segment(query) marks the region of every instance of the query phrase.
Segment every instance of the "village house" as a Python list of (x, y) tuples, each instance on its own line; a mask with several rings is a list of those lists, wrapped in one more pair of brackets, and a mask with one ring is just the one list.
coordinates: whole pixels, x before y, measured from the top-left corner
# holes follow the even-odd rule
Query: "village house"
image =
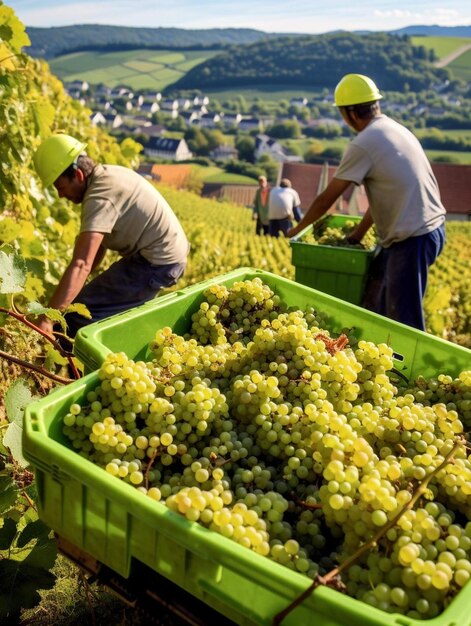
[(184, 139), (179, 139), (156, 137), (155, 136), (150, 138), (148, 145), (144, 149), (144, 153), (151, 158), (161, 158), (176, 161), (191, 159), (193, 155)]
[(221, 116), (221, 120), (225, 128), (238, 127), (242, 119), (242, 115), (238, 113), (234, 114), (229, 113), (225, 113)]
[(206, 128), (215, 128), (221, 120), (220, 115), (216, 113), (205, 113), (207, 114), (202, 114), (199, 118), (197, 122), (199, 126)]
[(213, 159), (217, 161), (221, 161), (238, 160), (239, 156), (238, 150), (231, 146), (224, 144), (217, 147), (211, 151), (209, 156)]
[(145, 116), (149, 117), (156, 112), (160, 110), (160, 108), (159, 104), (155, 101), (151, 102), (143, 102), (139, 108), (140, 113)]
[(255, 160), (259, 160), (262, 155), (267, 154), (274, 160), (281, 163), (288, 161), (293, 162), (302, 162), (303, 160), (301, 156), (292, 154), (281, 145), (276, 139), (272, 138), (265, 134), (257, 134), (255, 141), (255, 147), (254, 152)]
[(262, 128), (262, 123), (260, 119), (255, 117), (249, 116), (243, 116), (239, 123), (240, 130), (248, 131), (255, 130), (260, 131)]

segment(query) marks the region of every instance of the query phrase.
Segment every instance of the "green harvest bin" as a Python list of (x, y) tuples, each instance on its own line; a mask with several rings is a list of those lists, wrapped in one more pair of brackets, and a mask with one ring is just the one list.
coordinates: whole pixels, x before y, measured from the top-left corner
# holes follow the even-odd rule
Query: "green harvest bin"
[(432, 376), (443, 370), (451, 374), (457, 373), (461, 368), (469, 368), (471, 354), (469, 350), (346, 302), (322, 292), (262, 270), (250, 268), (241, 268), (169, 294), (128, 311), (84, 327), (77, 333), (74, 350), (77, 356), (85, 365), (87, 373), (98, 369), (108, 353), (124, 351), (131, 359), (145, 359), (152, 356), (147, 344), (154, 339), (156, 330), (164, 326), (170, 326), (177, 333), (184, 333), (189, 330), (192, 314), (198, 309), (204, 290), (210, 285), (216, 283), (229, 287), (238, 281), (251, 279), (258, 277), (275, 291), (286, 304), (302, 308), (309, 305), (314, 307), (328, 316), (327, 328), (335, 336), (347, 329), (353, 329), (356, 337), (379, 343), (384, 342), (393, 347), (396, 357), (395, 367), (403, 372), (408, 379), (419, 375)]
[[(369, 250), (313, 244), (303, 241), (306, 235), (310, 234), (315, 224), (307, 227), (296, 236), (290, 240), (292, 251), (292, 262), (295, 267), (295, 280), (300, 283), (306, 285), (354, 304), (361, 304), (368, 271), (374, 252)], [(362, 219), (357, 216), (334, 215), (327, 216), (327, 225), (331, 227), (341, 227), (348, 221), (358, 222)]]
[[(72, 402), (82, 402), (88, 391), (99, 385), (98, 372), (95, 371), (29, 405), (25, 412), (23, 443), (24, 454), (35, 470), (40, 518), (62, 537), (124, 577), (132, 576), (134, 562), (142, 562), (241, 626), (271, 626), (274, 615), (286, 607), (310, 585), (310, 581), (304, 576), (253, 552), (226, 538), (184, 518), (146, 497), (75, 452), (62, 433), (62, 418)], [(299, 306), (312, 305), (330, 315), (330, 327), (335, 330), (345, 326), (357, 326), (359, 336), (390, 343), (397, 352), (398, 363), (409, 376), (434, 374), (443, 371), (454, 374), (469, 366), (471, 351), (404, 326), (322, 293), (266, 272), (244, 268), (190, 287), (84, 329), (79, 346), (90, 359), (89, 366), (96, 367), (110, 350), (123, 350), (131, 357), (146, 357), (148, 344), (158, 327), (169, 325), (178, 333), (188, 331), (192, 312), (198, 307), (205, 287), (216, 282), (229, 286), (237, 281), (259, 277), (273, 288), (287, 304)], [(388, 614), (322, 585), (282, 621), (284, 626), (418, 626), (425, 623), (394, 614)], [(428, 622), (431, 626), (471, 626), (470, 602), (471, 586), (466, 586), (441, 615)]]

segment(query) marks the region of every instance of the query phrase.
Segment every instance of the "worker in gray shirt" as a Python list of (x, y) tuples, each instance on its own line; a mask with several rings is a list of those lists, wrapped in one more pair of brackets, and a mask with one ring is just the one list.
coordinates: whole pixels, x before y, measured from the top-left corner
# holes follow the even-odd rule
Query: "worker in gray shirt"
[(423, 303), (429, 268), (441, 252), (445, 242), (445, 209), (441, 201), (438, 185), (430, 164), (418, 140), (410, 131), (381, 112), (379, 101), (382, 97), (375, 83), (368, 77), (358, 74), (347, 74), (339, 82), (335, 91), (335, 101), (345, 122), (358, 133), (349, 145), (333, 178), (324, 191), (315, 198), (306, 214), (297, 226), (288, 232), (288, 236), (293, 236), (323, 215), (345, 191), (350, 184), (364, 185), (369, 203), (368, 211), (349, 237), (351, 242), (359, 242), (374, 222), (380, 242), (379, 253), (373, 260), (362, 306), (418, 329), (425, 330)]
[[(152, 184), (131, 169), (115, 165), (96, 164), (84, 151), (87, 145), (68, 135), (57, 133), (44, 140), (33, 156), (35, 168), (45, 187), (54, 184), (59, 196), (81, 205), (81, 221), (80, 232), (76, 240), (72, 257), (49, 302), (49, 307), (64, 310), (73, 302), (86, 305), (91, 315), (91, 320), (76, 313), (66, 313), (69, 337), (74, 337), (80, 327), (142, 304), (154, 297), (161, 289), (175, 284), (185, 270), (189, 248), (189, 244), (181, 225), (168, 203)], [(88, 277), (103, 259), (107, 249), (117, 251), (121, 258), (87, 284)], [(52, 335), (53, 323), (45, 316), (41, 316), (37, 326), (47, 333)]]

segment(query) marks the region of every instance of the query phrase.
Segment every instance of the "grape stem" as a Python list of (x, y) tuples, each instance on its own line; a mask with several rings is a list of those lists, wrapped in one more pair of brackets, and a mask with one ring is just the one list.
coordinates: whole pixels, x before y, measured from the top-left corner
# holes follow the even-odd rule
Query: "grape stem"
[(148, 463), (145, 471), (144, 480), (144, 484), (146, 489), (148, 489), (149, 479), (149, 473), (152, 466), (156, 458), (157, 454), (157, 449), (155, 449)]
[(414, 492), (411, 499), (400, 511), (397, 515), (382, 526), (376, 535), (368, 541), (360, 546), (356, 552), (349, 557), (340, 565), (329, 572), (324, 576), (318, 576), (306, 590), (301, 594), (287, 607), (274, 616), (272, 622), (273, 626), (278, 626), (285, 617), (305, 600), (312, 592), (316, 588), (320, 585), (327, 585), (333, 581), (343, 571), (347, 569), (367, 551), (376, 546), (378, 542), (385, 534), (388, 530), (394, 526), (405, 512), (411, 509), (427, 490), (429, 484), (433, 477), (437, 475), (447, 464), (451, 462), (455, 454), (464, 444), (464, 440), (459, 438), (440, 464), (420, 483)]

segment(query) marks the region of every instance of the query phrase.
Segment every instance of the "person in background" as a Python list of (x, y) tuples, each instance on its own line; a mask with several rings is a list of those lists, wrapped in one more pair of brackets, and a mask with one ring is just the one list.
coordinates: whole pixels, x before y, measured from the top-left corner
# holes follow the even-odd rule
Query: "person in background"
[(256, 221), (256, 234), (260, 235), (264, 234), (268, 234), (268, 228), (269, 224), (268, 215), (268, 201), (270, 189), (266, 177), (262, 175), (258, 177), (259, 185), (255, 195), (253, 209), (253, 216)]
[(285, 236), (289, 230), (293, 226), (292, 219), (301, 220), (300, 199), (298, 194), (292, 187), (291, 181), (284, 177), (277, 186), (270, 190), (268, 207), (269, 227), (269, 234), (274, 237), (278, 237), (281, 231)]
[(335, 101), (346, 124), (356, 131), (357, 135), (348, 146), (332, 180), (323, 192), (315, 198), (305, 216), (287, 235), (293, 236), (322, 216), (344, 192), (351, 183), (364, 185), (369, 203), (368, 211), (347, 239), (352, 242), (359, 242), (374, 222), (380, 242), (379, 253), (373, 260), (363, 302), (364, 307), (415, 328), (425, 330), (423, 299), (427, 283), (428, 270), (442, 250), (445, 242), (445, 209), (441, 201), (438, 185), (430, 164), (418, 140), (410, 131), (381, 112), (379, 101), (382, 97), (376, 85), (369, 77), (359, 74), (346, 74), (335, 88)]
[[(91, 320), (75, 313), (66, 314), (69, 337), (74, 337), (80, 327), (142, 304), (156, 296), (160, 289), (174, 285), (185, 270), (189, 248), (189, 244), (183, 229), (173, 211), (164, 198), (151, 183), (132, 170), (121, 166), (96, 164), (85, 152), (86, 144), (66, 134), (53, 134), (43, 141), (33, 155), (34, 166), (45, 187), (54, 184), (60, 198), (65, 198), (76, 204), (81, 204), (81, 224), (72, 257), (49, 302), (48, 307), (63, 310), (72, 303), (83, 303), (91, 312)], [(103, 259), (107, 249), (117, 251), (121, 258), (87, 284), (88, 277)], [(52, 334), (54, 324), (45, 316), (40, 316), (37, 324), (45, 333)]]

